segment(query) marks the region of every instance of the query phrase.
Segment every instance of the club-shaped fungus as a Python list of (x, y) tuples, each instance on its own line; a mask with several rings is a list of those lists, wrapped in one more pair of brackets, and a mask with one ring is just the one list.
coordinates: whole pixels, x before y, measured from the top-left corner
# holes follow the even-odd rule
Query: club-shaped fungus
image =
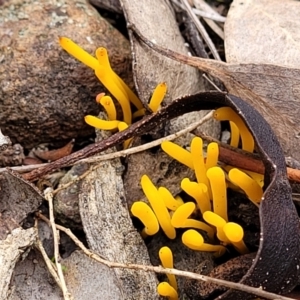
[[(166, 246), (163, 246), (159, 251), (159, 256), (161, 263), (164, 268), (174, 268), (173, 261), (173, 256), (172, 252), (170, 248)], [(168, 278), (169, 283), (177, 292), (177, 282), (174, 274), (166, 274)]]
[(189, 151), (174, 143), (169, 141), (164, 141), (163, 143), (162, 141), (161, 147), (163, 151), (176, 160), (188, 167), (192, 169), (194, 169), (191, 153)]
[(201, 183), (193, 182), (188, 178), (184, 178), (181, 182), (181, 186), (182, 190), (186, 192), (189, 195), (196, 200), (198, 206), (202, 214), (206, 211), (210, 211), (211, 209), (211, 205), (208, 193), (207, 187), (205, 184)]
[(207, 170), (212, 167), (216, 166), (218, 162), (219, 152), (219, 147), (217, 143), (216, 142), (212, 142), (208, 144), (207, 149), (207, 155), (205, 165)]
[(171, 218), (166, 206), (165, 205), (163, 200), (157, 189), (147, 175), (143, 175), (141, 179), (141, 184), (143, 191), (147, 198), (155, 214), (162, 229), (167, 236), (168, 238), (173, 239), (176, 237), (176, 233), (175, 229), (171, 224)]
[(111, 97), (109, 96), (100, 96), (100, 98), (99, 95), (96, 98), (96, 102), (100, 103), (103, 107), (105, 110), (107, 114), (108, 119), (112, 121), (117, 119), (117, 115), (115, 106)]
[(196, 208), (196, 205), (192, 202), (189, 202), (185, 203), (179, 207), (177, 209), (173, 214), (171, 220), (171, 224), (176, 228), (193, 228), (202, 230), (206, 232), (211, 240), (213, 239), (215, 233), (212, 227), (211, 227), (205, 223), (194, 219), (189, 218)]
[(263, 195), (263, 191), (260, 185), (253, 179), (245, 173), (236, 168), (234, 168), (229, 171), (228, 176), (231, 182), (242, 189), (250, 200), (256, 205), (261, 201)]
[(214, 256), (219, 256), (223, 255), (226, 251), (225, 247), (221, 245), (213, 245), (205, 243), (203, 238), (201, 234), (195, 230), (191, 229), (190, 229), (186, 231), (185, 231), (182, 236), (182, 241), (184, 245), (193, 250), (199, 251), (210, 252), (214, 252)]
[(91, 115), (87, 115), (86, 117), (85, 115), (85, 122), (90, 125), (98, 129), (107, 130), (114, 130), (118, 128), (118, 124), (121, 122), (116, 120), (112, 121), (103, 120), (97, 117)]
[(198, 184), (199, 183), (203, 183), (207, 186), (209, 195), (211, 195), (210, 188), (210, 183), (206, 175), (206, 171), (207, 171), (204, 160), (203, 153), (203, 143), (202, 139), (198, 137), (194, 137), (192, 140), (191, 145), (191, 150), (192, 160)]
[(227, 222), (228, 221), (227, 208), (227, 190), (224, 171), (219, 167), (212, 167), (206, 173), (210, 183), (212, 193), (213, 205), (213, 211)]
[(230, 141), (230, 145), (233, 147), (238, 148), (240, 136), (239, 130), (237, 126), (234, 122), (230, 121), (229, 120), (230, 128), (230, 134), (231, 132)]
[(96, 56), (100, 64), (100, 65), (104, 66), (106, 71), (109, 72), (109, 73), (118, 86), (123, 92), (125, 94), (127, 94), (129, 100), (137, 109), (141, 109), (143, 108), (143, 104), (123, 80), (115, 73), (111, 67), (108, 56), (107, 49), (103, 47), (101, 47), (96, 50)]
[(136, 217), (142, 222), (145, 227), (143, 230), (142, 234), (145, 238), (146, 235), (152, 235), (156, 234), (159, 230), (159, 224), (157, 219), (153, 211), (149, 206), (149, 205), (141, 201), (136, 201), (138, 202), (134, 202), (131, 208), (131, 211), (132, 215)]
[(230, 241), (225, 234), (223, 228), (226, 224), (226, 221), (221, 217), (215, 213), (210, 211), (208, 211), (203, 214), (203, 219), (209, 224), (215, 227), (216, 227), (217, 233), (217, 238), (222, 242), (229, 245)]
[[(124, 122), (119, 122), (118, 126), (118, 130), (121, 131), (122, 131), (128, 128), (128, 124)], [(124, 140), (123, 147), (125, 149), (127, 149), (129, 147), (132, 140), (132, 138), (129, 139), (125, 141)]]
[(252, 135), (241, 118), (232, 108), (228, 107), (222, 107), (220, 108), (215, 110), (214, 114), (214, 118), (217, 120), (222, 121), (231, 121), (235, 123), (239, 130), (242, 142), (242, 149), (246, 151), (253, 152), (254, 148), (254, 140)]
[(160, 296), (166, 297), (170, 300), (178, 300), (178, 294), (176, 290), (167, 282), (161, 282), (157, 287), (157, 291)]
[(123, 115), (123, 119), (127, 124), (131, 124), (132, 122), (132, 114), (130, 105), (127, 94), (123, 91), (113, 79), (114, 78), (110, 76), (111, 74), (105, 70), (104, 66), (103, 66), (99, 64), (95, 69), (95, 73), (97, 77), (110, 93), (116, 98), (120, 105), (122, 109)]
[(180, 206), (184, 203), (183, 201), (180, 197), (178, 198), (174, 198), (170, 191), (166, 188), (164, 187), (160, 187), (159, 186), (158, 191), (162, 198), (166, 206), (169, 210), (174, 211)]
[(233, 222), (229, 222), (224, 225), (223, 230), (225, 234), (230, 241), (231, 243), (238, 252), (242, 254), (246, 254), (250, 252), (249, 251), (243, 240), (244, 235), (244, 231), (242, 227), (238, 224)]

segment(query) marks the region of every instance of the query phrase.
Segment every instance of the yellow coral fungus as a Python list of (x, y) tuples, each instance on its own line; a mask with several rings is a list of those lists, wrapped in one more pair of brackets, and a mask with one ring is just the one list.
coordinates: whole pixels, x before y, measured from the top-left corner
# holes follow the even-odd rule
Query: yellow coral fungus
[(195, 230), (191, 229), (185, 231), (182, 236), (182, 240), (183, 244), (187, 246), (188, 248), (199, 251), (210, 252), (215, 252), (215, 256), (219, 256), (223, 255), (226, 251), (226, 247), (219, 245), (213, 245), (205, 243), (203, 238), (202, 235)]
[(141, 179), (141, 184), (143, 191), (147, 198), (158, 220), (161, 227), (165, 233), (168, 237), (168, 238), (173, 239), (176, 237), (176, 233), (175, 229), (171, 224), (171, 218), (169, 213), (157, 189), (147, 175), (143, 175)]
[(135, 202), (134, 202), (131, 208), (131, 212), (133, 216), (137, 217), (143, 223), (145, 227), (142, 234), (143, 236), (148, 235), (152, 235), (156, 234), (159, 230), (159, 224), (157, 219), (152, 209), (146, 203), (139, 201)]
[(180, 146), (174, 143), (169, 141), (164, 141), (166, 142), (162, 142), (161, 146), (162, 150), (170, 156), (178, 161), (183, 164), (192, 169), (194, 169), (191, 153)]
[(239, 140), (240, 136), (239, 130), (237, 126), (234, 122), (231, 121), (229, 122), (230, 126), (230, 133), (231, 131), (230, 144), (231, 146), (237, 148), (239, 144)]
[(181, 188), (189, 195), (195, 199), (202, 214), (206, 211), (210, 211), (211, 209), (211, 205), (206, 185), (202, 183), (193, 182), (188, 179), (189, 178), (184, 178), (181, 182)]
[(118, 128), (118, 123), (119, 125), (120, 121), (109, 121), (103, 120), (97, 117), (89, 115), (85, 116), (85, 122), (91, 126), (92, 126), (98, 129), (107, 130), (113, 130)]
[(208, 211), (203, 214), (203, 219), (209, 224), (216, 227), (217, 231), (217, 238), (221, 241), (227, 244), (231, 243), (230, 242), (230, 241), (226, 236), (223, 230), (223, 228), (226, 224), (226, 221), (221, 217), (215, 213), (211, 212), (212, 211)]
[(228, 174), (230, 181), (242, 189), (246, 194), (249, 199), (255, 204), (260, 203), (261, 200), (263, 195), (263, 191), (260, 185), (256, 181), (246, 174), (238, 169), (234, 168), (230, 170)]
[(237, 251), (243, 254), (249, 253), (249, 251), (243, 240), (244, 235), (244, 231), (242, 227), (238, 224), (233, 222), (228, 222), (228, 223), (224, 225), (223, 230), (225, 234)]
[[(124, 122), (119, 122), (118, 127), (119, 131), (122, 131), (128, 128), (128, 125)], [(132, 140), (132, 138), (129, 139), (125, 141), (124, 140), (123, 147), (125, 149), (127, 149), (129, 146)]]
[(65, 37), (60, 37), (59, 40), (61, 47), (71, 55), (81, 62), (94, 70), (96, 69), (99, 64), (98, 60), (80, 47), (75, 43), (71, 40)]
[(154, 112), (156, 112), (158, 109), (165, 96), (167, 90), (167, 86), (166, 83), (160, 83), (155, 89), (150, 100), (149, 104), (149, 108)]
[(254, 140), (252, 135), (241, 118), (232, 108), (228, 107), (222, 107), (214, 111), (214, 118), (220, 121), (227, 121), (225, 120), (231, 121), (235, 123), (239, 130), (242, 142), (242, 148), (247, 151), (252, 152), (253, 152), (254, 148)]
[(158, 191), (162, 198), (165, 204), (168, 209), (174, 211), (180, 206), (184, 203), (182, 199), (180, 198), (174, 198), (170, 191), (166, 188), (164, 187), (160, 187), (159, 186)]
[(95, 69), (95, 73), (98, 78), (101, 82), (110, 92), (117, 100), (120, 104), (122, 109), (124, 122), (128, 123), (126, 124), (131, 124), (132, 120), (131, 121), (132, 115), (130, 105), (127, 96), (122, 89), (119, 88), (119, 87), (110, 75), (110, 74), (105, 71), (104, 67), (99, 64), (99, 66)]
[(123, 80), (115, 73), (111, 67), (108, 56), (107, 49), (103, 47), (101, 47), (96, 50), (96, 56), (99, 62), (105, 69), (109, 74), (120, 89), (127, 95), (129, 99), (137, 109), (141, 109), (143, 108), (143, 104)]
[(212, 167), (216, 166), (218, 162), (219, 152), (219, 147), (217, 143), (216, 142), (212, 142), (208, 144), (207, 149), (207, 155), (205, 165), (207, 170)]
[(204, 162), (203, 151), (203, 143), (202, 139), (198, 137), (194, 137), (192, 140), (191, 145), (191, 152), (192, 160), (195, 172), (195, 173), (198, 183), (203, 183), (207, 186), (209, 195), (211, 194), (210, 191), (210, 183), (206, 175), (206, 167)]
[(215, 232), (210, 226), (203, 222), (193, 219), (188, 219), (195, 210), (196, 206), (193, 202), (187, 202), (182, 205), (173, 213), (171, 221), (172, 226), (176, 228), (192, 228), (199, 229), (205, 231), (208, 235), (210, 239), (214, 239), (213, 238)]
[(157, 291), (160, 296), (166, 297), (170, 300), (178, 300), (178, 294), (176, 290), (167, 282), (161, 282), (157, 287)]
[(228, 218), (227, 213), (227, 190), (224, 171), (219, 167), (211, 167), (207, 172), (207, 176), (210, 182), (211, 189), (212, 193), (213, 203), (213, 211), (218, 215), (222, 217), (227, 222)]
[(115, 120), (117, 119), (117, 115), (115, 106), (111, 97), (109, 96), (102, 96), (101, 98), (97, 96), (96, 101), (100, 103), (104, 108), (107, 114), (109, 120)]
[[(173, 256), (172, 252), (170, 248), (166, 246), (163, 246), (159, 251), (159, 257), (163, 267), (166, 268), (173, 268)], [(175, 275), (171, 274), (167, 274), (168, 279), (171, 286), (177, 291), (177, 284), (176, 280)]]

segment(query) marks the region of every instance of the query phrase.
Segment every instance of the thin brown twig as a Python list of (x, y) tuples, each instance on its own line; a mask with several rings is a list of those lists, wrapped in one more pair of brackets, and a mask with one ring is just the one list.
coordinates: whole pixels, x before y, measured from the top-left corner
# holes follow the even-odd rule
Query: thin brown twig
[(56, 282), (58, 286), (62, 289), (62, 287), (60, 279), (54, 267), (53, 262), (49, 259), (40, 239), (38, 237), (35, 244), (37, 248), (40, 252), (42, 255), (48, 269), (50, 273)]
[(52, 190), (51, 188), (47, 188), (44, 192), (45, 198), (48, 201), (49, 205), (49, 214), (50, 218), (49, 221), (53, 232), (54, 250), (54, 254), (55, 262), (59, 279), (61, 284), (61, 287), (63, 294), (65, 300), (72, 300), (73, 298), (71, 294), (68, 290), (64, 277), (61, 264), (60, 265), (59, 244), (59, 231), (57, 230), (54, 218), (53, 203), (53, 197)]
[[(56, 224), (56, 228), (66, 233), (83, 252), (89, 257), (111, 268), (124, 268), (129, 269), (142, 270), (146, 272), (153, 272), (167, 274), (171, 274), (185, 277), (197, 280), (215, 284), (229, 288), (234, 289), (268, 299), (279, 300), (294, 300), (294, 299), (287, 297), (282, 296), (262, 290), (261, 288), (256, 288), (244, 285), (244, 284), (232, 282), (194, 273), (180, 270), (176, 269), (164, 268), (160, 266), (153, 266), (134, 264), (127, 264), (108, 261), (102, 258), (85, 247), (81, 241), (71, 232), (71, 230), (64, 227)], [(37, 216), (44, 220), (49, 224), (50, 222), (46, 217), (39, 213), (38, 212)]]
[[(123, 157), (150, 149), (159, 145), (165, 141), (170, 141), (175, 139), (185, 134), (194, 130), (199, 126), (203, 124), (212, 118), (213, 111), (211, 111), (198, 121), (193, 123), (187, 127), (175, 133), (159, 139), (142, 145), (124, 150), (119, 151), (94, 157), (82, 159), (76, 162), (75, 164), (86, 163), (95, 163), (116, 158)], [(52, 192), (55, 195), (60, 191), (70, 186), (76, 182), (84, 178), (93, 171), (99, 167), (98, 165), (92, 167), (84, 173), (73, 180), (61, 186)]]

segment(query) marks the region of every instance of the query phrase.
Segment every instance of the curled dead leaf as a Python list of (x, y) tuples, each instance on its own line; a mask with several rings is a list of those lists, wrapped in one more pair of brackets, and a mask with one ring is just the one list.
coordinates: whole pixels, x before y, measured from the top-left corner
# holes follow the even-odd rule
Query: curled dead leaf
[(70, 154), (72, 151), (75, 141), (73, 138), (70, 142), (63, 147), (58, 149), (47, 151), (39, 151), (41, 150), (34, 151), (34, 155), (43, 160), (50, 161), (54, 161), (66, 156)]

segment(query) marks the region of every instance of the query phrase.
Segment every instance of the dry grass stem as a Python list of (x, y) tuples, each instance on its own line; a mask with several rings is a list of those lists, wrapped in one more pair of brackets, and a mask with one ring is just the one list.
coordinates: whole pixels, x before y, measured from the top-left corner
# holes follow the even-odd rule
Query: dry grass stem
[(220, 61), (221, 59), (218, 53), (214, 44), (207, 33), (204, 27), (201, 23), (198, 18), (193, 11), (187, 0), (182, 0), (182, 2), (185, 6), (187, 12), (193, 21), (199, 32), (202, 37), (206, 43), (212, 53), (212, 54), (215, 59)]
[(38, 250), (39, 250), (42, 255), (48, 269), (50, 273), (56, 282), (58, 286), (62, 289), (62, 287), (60, 279), (58, 276), (52, 261), (51, 261), (47, 255), (40, 239), (38, 238), (36, 242), (36, 246)]
[(54, 254), (55, 262), (59, 279), (61, 284), (61, 287), (63, 294), (65, 300), (72, 300), (73, 298), (71, 294), (69, 292), (66, 285), (63, 273), (61, 263), (60, 265), (59, 244), (59, 231), (57, 230), (54, 218), (53, 203), (53, 195), (52, 190), (51, 188), (47, 188), (44, 192), (45, 198), (48, 201), (49, 205), (49, 215), (50, 219), (49, 221), (53, 232), (54, 248)]

